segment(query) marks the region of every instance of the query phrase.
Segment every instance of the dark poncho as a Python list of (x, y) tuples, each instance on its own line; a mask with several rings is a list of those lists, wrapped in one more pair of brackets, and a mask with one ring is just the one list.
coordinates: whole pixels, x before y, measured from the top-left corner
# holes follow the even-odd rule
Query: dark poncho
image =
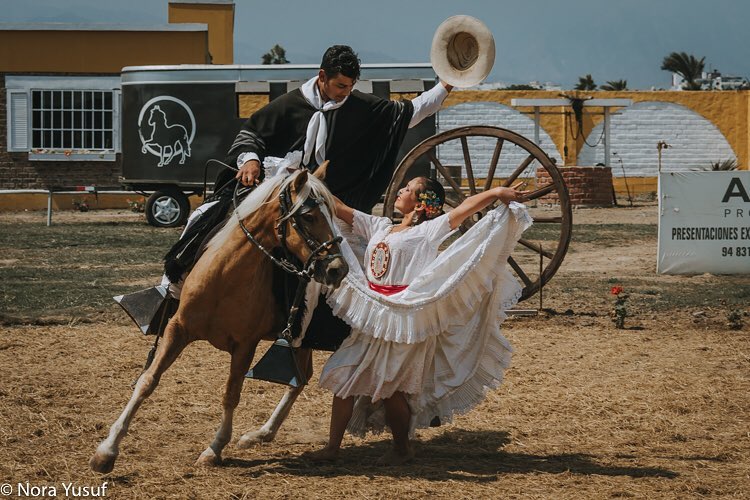
[[(326, 146), (326, 159), (330, 161), (325, 181), (331, 191), (345, 203), (355, 209), (369, 213), (385, 191), (392, 176), (397, 153), (405, 135), (413, 112), (411, 101), (391, 101), (354, 90), (342, 107), (325, 113), (328, 126), (328, 138)], [(255, 152), (262, 161), (267, 156), (284, 157), (288, 152), (303, 149), (308, 122), (316, 110), (304, 97), (300, 90), (296, 89), (273, 101), (250, 117), (243, 126), (228, 154), (226, 162), (235, 166), (238, 155), (244, 152)]]

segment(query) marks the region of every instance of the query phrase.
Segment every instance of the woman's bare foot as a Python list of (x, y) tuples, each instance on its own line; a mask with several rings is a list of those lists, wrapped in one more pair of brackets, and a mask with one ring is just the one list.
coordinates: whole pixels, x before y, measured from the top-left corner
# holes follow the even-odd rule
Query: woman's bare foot
[(412, 445), (408, 445), (404, 448), (392, 448), (376, 461), (378, 465), (393, 466), (397, 466), (405, 464), (414, 459), (415, 455)]
[(321, 449), (303, 454), (303, 458), (316, 462), (334, 461), (338, 458), (339, 452), (339, 448), (330, 448), (327, 446)]

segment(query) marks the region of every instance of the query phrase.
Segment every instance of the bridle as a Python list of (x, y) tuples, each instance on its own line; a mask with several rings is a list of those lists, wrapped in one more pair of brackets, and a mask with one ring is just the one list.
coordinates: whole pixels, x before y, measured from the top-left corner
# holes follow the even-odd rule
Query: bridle
[[(342, 257), (341, 253), (329, 253), (332, 246), (342, 242), (342, 236), (336, 236), (322, 243), (312, 236), (303, 223), (302, 216), (318, 207), (323, 210), (324, 205), (322, 200), (313, 196), (312, 190), (303, 203), (293, 209), (291, 194), (291, 183), (287, 184), (284, 189), (280, 190), (278, 195), (281, 214), (277, 219), (275, 227), (284, 256), (278, 259), (253, 236), (242, 220), (237, 209), (237, 195), (240, 184), (238, 181), (233, 194), (234, 211), (240, 227), (248, 240), (258, 248), (276, 265), (288, 273), (298, 278), (298, 284), (294, 301), (290, 308), (286, 328), (279, 334), (279, 338), (287, 341), (290, 346), (293, 339), (292, 329), (299, 312), (301, 304), (304, 298), (307, 285), (311, 280), (314, 273), (316, 263), (331, 260)], [(292, 228), (304, 241), (311, 253), (303, 265), (295, 264), (299, 261), (292, 255), (287, 246), (287, 221)]]
[[(292, 211), (291, 194), (291, 182), (279, 192), (279, 199), (281, 214), (277, 220), (275, 227), (284, 255), (281, 259), (276, 257), (254, 237), (241, 218), (237, 209), (237, 194), (240, 183), (238, 182), (233, 195), (234, 211), (240, 227), (249, 241), (257, 247), (276, 265), (288, 273), (296, 276), (300, 279), (309, 282), (312, 278), (315, 264), (320, 261), (332, 260), (343, 256), (341, 253), (323, 255), (324, 252), (328, 252), (333, 245), (341, 243), (342, 237), (336, 236), (322, 243), (311, 235), (301, 220), (301, 216), (323, 205), (323, 201), (313, 196), (312, 190), (304, 202)], [(297, 259), (293, 257), (287, 246), (287, 221), (305, 242), (311, 253), (303, 265), (299, 266), (295, 263)]]

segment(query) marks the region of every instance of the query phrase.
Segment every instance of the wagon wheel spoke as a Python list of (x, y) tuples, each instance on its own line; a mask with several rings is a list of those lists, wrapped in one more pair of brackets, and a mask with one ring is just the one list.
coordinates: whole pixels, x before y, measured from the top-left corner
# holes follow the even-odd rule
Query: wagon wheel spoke
[(523, 270), (518, 263), (514, 260), (512, 256), (508, 256), (508, 262), (511, 267), (521, 279), (527, 287), (532, 285), (534, 283)]
[(468, 142), (466, 136), (460, 137), (462, 149), (464, 159), (468, 182), (471, 196), (477, 193), (473, 171), (468, 147)]
[(553, 258), (554, 254), (553, 253), (543, 249), (541, 245), (535, 243), (525, 239), (520, 239), (519, 242), (522, 245), (534, 251), (539, 254), (541, 254), (549, 259)]
[(534, 155), (530, 154), (513, 172), (506, 180), (503, 184), (503, 186), (507, 187), (511, 185), (530, 164), (536, 159)]
[(502, 149), (504, 143), (504, 139), (498, 139), (494, 150), (493, 155), (488, 172), (484, 188), (484, 191), (486, 191), (492, 187), (492, 183), (498, 162)]
[(460, 187), (450, 175), (447, 170), (440, 162), (437, 158), (434, 152), (434, 148), (426, 152), (431, 161), (444, 178), (449, 184), (455, 192), (459, 199), (459, 201), (463, 201), (466, 197), (463, 193)]
[(539, 198), (556, 190), (556, 186), (554, 184), (550, 184), (538, 189), (533, 191), (527, 194), (526, 196), (528, 200), (534, 200)]

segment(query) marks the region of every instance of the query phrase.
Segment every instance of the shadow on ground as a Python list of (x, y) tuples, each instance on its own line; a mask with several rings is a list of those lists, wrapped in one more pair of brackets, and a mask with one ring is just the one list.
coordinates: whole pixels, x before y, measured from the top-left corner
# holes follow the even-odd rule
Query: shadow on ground
[(598, 463), (596, 456), (585, 454), (563, 454), (541, 455), (505, 452), (501, 449), (510, 442), (508, 433), (503, 431), (478, 431), (452, 430), (440, 436), (417, 444), (416, 450), (417, 456), (414, 462), (403, 466), (393, 467), (375, 465), (375, 461), (388, 450), (391, 441), (387, 440), (343, 448), (338, 462), (327, 464), (314, 463), (301, 456), (252, 460), (225, 458), (224, 467), (245, 468), (247, 477), (258, 477), (270, 473), (280, 473), (299, 476), (317, 477), (358, 476), (381, 476), (406, 477), (440, 481), (452, 480), (456, 481), (487, 482), (496, 481), (499, 474), (545, 473), (552, 474), (568, 473), (590, 475), (675, 478), (677, 473), (666, 469), (651, 467), (605, 465)]

